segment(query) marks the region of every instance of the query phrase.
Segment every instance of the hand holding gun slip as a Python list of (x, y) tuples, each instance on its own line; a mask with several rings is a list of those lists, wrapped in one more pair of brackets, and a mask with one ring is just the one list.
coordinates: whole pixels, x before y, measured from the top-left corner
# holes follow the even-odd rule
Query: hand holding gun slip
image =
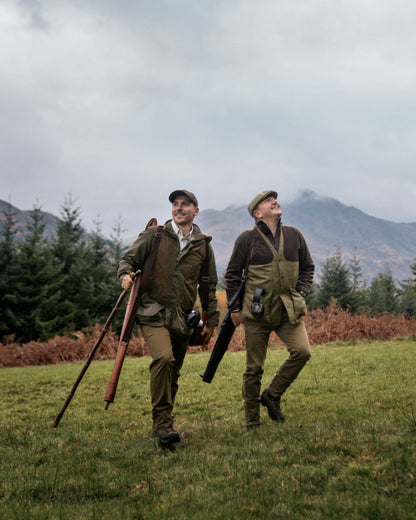
[(217, 338), (207, 365), (204, 374), (201, 375), (203, 382), (211, 383), (216, 372), (217, 368), (223, 357), (227, 349), (236, 328), (232, 321), (230, 311), (227, 312), (221, 324)]
[(228, 347), (237, 325), (233, 321), (230, 309), (239, 296), (244, 291), (245, 285), (245, 277), (243, 277), (239, 287), (228, 303), (228, 310), (221, 324), (219, 332), (209, 360), (204, 373), (201, 376), (203, 382), (211, 383), (218, 367)]
[[(105, 409), (107, 410), (110, 404), (114, 402), (114, 400), (121, 371), (123, 365), (132, 331), (135, 323), (135, 319), (141, 296), (139, 292), (141, 280), (141, 271), (133, 280), (133, 283), (128, 302), (124, 319), (118, 348), (113, 369), (104, 399), (106, 402)], [(123, 286), (127, 287), (130, 285), (123, 281)]]
[[(74, 384), (65, 402), (60, 411), (56, 417), (52, 427), (57, 427), (65, 411), (73, 397), (76, 391), (78, 386), (86, 372), (104, 337), (116, 313), (120, 306), (128, 291), (129, 290), (124, 289), (120, 295), (104, 326), (98, 339), (94, 345), (88, 357), (86, 362)], [(130, 275), (133, 280), (140, 274), (140, 270)]]
[(163, 234), (164, 227), (160, 225), (158, 227), (156, 219), (151, 219), (146, 227), (157, 226), (151, 250), (143, 268), (143, 273), (140, 272), (135, 278), (132, 285), (127, 274), (124, 278), (122, 284), (127, 290), (132, 286), (123, 324), (118, 348), (113, 369), (104, 399), (106, 402), (105, 409), (107, 410), (109, 406), (114, 400), (121, 371), (126, 354), (128, 345), (136, 318), (136, 314), (150, 274)]

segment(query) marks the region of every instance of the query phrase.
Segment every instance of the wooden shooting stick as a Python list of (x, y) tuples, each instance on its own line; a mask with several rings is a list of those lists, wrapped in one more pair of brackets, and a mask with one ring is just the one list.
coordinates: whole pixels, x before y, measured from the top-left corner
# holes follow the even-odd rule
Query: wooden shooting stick
[[(86, 372), (106, 333), (108, 329), (110, 324), (114, 317), (122, 302), (128, 291), (127, 290), (123, 290), (119, 297), (104, 326), (98, 339), (92, 349), (85, 364), (81, 371), (60, 411), (56, 417), (52, 427), (57, 427), (64, 413), (76, 391), (78, 386)], [(141, 272), (139, 270), (131, 276), (134, 278)]]

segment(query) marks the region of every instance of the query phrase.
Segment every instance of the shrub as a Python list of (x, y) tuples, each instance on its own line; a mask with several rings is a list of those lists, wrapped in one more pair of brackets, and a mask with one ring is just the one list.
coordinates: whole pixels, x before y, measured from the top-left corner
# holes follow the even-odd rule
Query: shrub
[[(311, 345), (333, 342), (355, 342), (365, 340), (388, 340), (409, 337), (416, 337), (416, 318), (406, 318), (402, 315), (396, 316), (389, 313), (384, 313), (372, 316), (366, 313), (357, 315), (343, 309), (335, 303), (331, 303), (326, 309), (316, 309), (308, 313), (304, 319)], [(12, 343), (2, 347), (0, 355), (0, 367), (55, 364), (73, 362), (80, 362), (86, 359), (100, 336), (101, 328), (97, 326), (77, 333), (74, 337), (57, 336), (45, 342), (37, 342), (33, 341), (23, 345)], [(111, 329), (104, 338), (94, 358), (98, 360), (111, 359), (115, 358), (118, 346), (118, 338)], [(149, 351), (143, 338), (139, 335), (133, 335), (130, 341), (127, 354), (132, 357), (140, 357), (149, 355)], [(245, 350), (244, 328), (240, 326), (235, 332), (229, 346), (230, 351)], [(207, 347), (198, 346), (189, 348), (189, 352), (211, 351), (216, 341), (214, 336)], [(225, 314), (225, 297), (219, 300), (221, 315)], [(273, 334), (270, 341), (274, 343), (282, 343), (277, 336)]]

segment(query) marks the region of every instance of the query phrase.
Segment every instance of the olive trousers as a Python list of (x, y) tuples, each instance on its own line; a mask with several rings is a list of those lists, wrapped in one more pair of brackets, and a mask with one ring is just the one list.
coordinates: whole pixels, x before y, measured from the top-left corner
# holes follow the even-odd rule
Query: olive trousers
[(162, 426), (171, 426), (173, 423), (173, 417), (172, 413), (176, 395), (178, 388), (178, 380), (188, 346), (189, 339), (172, 335), (166, 327), (155, 327), (141, 324), (140, 328), (149, 349), (152, 359), (149, 369), (150, 371), (150, 385), (153, 425), (153, 433)]
[(261, 383), (266, 357), (268, 343), (271, 332), (275, 332), (284, 343), (289, 353), (288, 357), (275, 373), (267, 388), (271, 396), (279, 399), (285, 391), (296, 378), (311, 356), (311, 350), (306, 330), (303, 322), (294, 325), (287, 321), (276, 327), (262, 325), (251, 321), (245, 323), (246, 355), (246, 367), (243, 376), (243, 386), (242, 390), (244, 403), (246, 421), (247, 425), (260, 423), (260, 395)]

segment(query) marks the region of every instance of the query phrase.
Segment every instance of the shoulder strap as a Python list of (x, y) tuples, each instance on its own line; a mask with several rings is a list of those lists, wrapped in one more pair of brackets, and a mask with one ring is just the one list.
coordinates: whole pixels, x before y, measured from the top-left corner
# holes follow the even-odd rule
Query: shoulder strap
[(203, 311), (208, 311), (209, 289), (209, 283), (210, 255), (210, 251), (209, 244), (213, 237), (206, 235), (204, 235), (206, 253), (201, 269), (201, 282), (200, 292), (201, 306)]
[[(138, 294), (140, 298), (143, 295), (151, 270), (155, 260), (157, 251), (159, 247), (164, 230), (164, 225), (158, 225), (153, 241), (151, 250), (147, 259), (144, 266), (139, 289)], [(157, 221), (153, 217), (149, 222), (146, 227), (146, 229), (152, 226), (157, 225)]]
[(269, 238), (259, 229), (257, 227), (257, 230), (260, 235), (266, 244), (269, 248), (274, 258), (276, 258), (281, 250), (282, 252), (282, 247), (280, 247), (282, 245), (283, 237), (283, 232), (282, 230), (280, 231), (279, 242), (279, 252), (276, 248), (271, 242)]
[(253, 243), (254, 239), (253, 236), (254, 228), (250, 232), (250, 246), (249, 252), (247, 255), (246, 263), (243, 271), (241, 277), (240, 284), (237, 289), (233, 295), (227, 303), (227, 309), (230, 309), (234, 304), (243, 292), (244, 291), (248, 268), (252, 257), (253, 247)]
[(258, 227), (254, 227), (254, 228), (250, 230), (250, 239), (249, 252), (247, 256), (246, 262), (243, 273), (241, 282), (245, 283), (245, 282), (247, 275), (248, 268), (250, 264), (252, 259), (253, 251), (254, 236), (253, 234), (257, 228)]

